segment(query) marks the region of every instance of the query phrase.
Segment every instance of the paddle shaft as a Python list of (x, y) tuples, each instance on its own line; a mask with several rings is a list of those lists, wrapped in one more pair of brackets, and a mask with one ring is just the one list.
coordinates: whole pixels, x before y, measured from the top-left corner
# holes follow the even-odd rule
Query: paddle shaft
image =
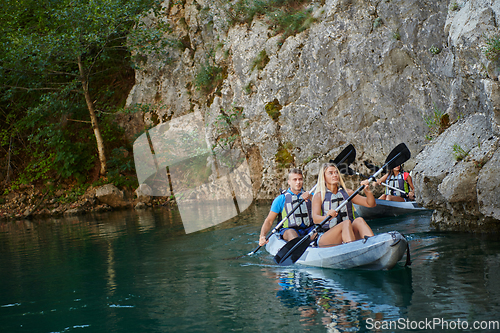
[[(406, 192), (402, 190), (392, 186), (385, 183), (381, 183), (381, 185), (385, 186), (390, 189), (398, 191), (404, 194), (406, 194)], [(360, 176), (364, 178), (368, 178), (368, 177), (360, 173), (349, 168), (354, 174)]]
[[(286, 260), (292, 253), (306, 241), (309, 240), (312, 235), (320, 229), (323, 225), (329, 221), (332, 217), (331, 215), (328, 215), (322, 222), (318, 224), (317, 223), (314, 229), (313, 229), (288, 251), (287, 255), (283, 256), (281, 259), (282, 262)], [(358, 189), (345, 200), (336, 208), (335, 209), (336, 212), (340, 211), (345, 205), (365, 187), (365, 185), (361, 185)], [(377, 173), (379, 173), (384, 169), (382, 169)], [(376, 175), (375, 175), (371, 177), (376, 177)]]
[(395, 187), (389, 185), (385, 183), (380, 184), (387, 187), (387, 188), (401, 192), (401, 193), (406, 195), (407, 193), (404, 191)]
[[(382, 183), (380, 184), (390, 189), (401, 192), (401, 193), (406, 195), (408, 194), (404, 191), (398, 188), (392, 186), (385, 183)], [(356, 174), (360, 175), (360, 174), (356, 172)]]
[[(366, 186), (362, 185), (355, 191), (345, 200), (334, 210), (337, 211), (337, 212), (345, 206), (354, 197)], [(372, 180), (373, 182), (379, 174), (382, 173), (386, 166), (388, 165), (397, 158), (398, 158), (401, 153), (398, 153), (398, 154), (391, 159), (391, 160), (386, 163), (374, 174), (368, 178), (368, 181)], [(328, 218), (321, 222), (319, 225), (320, 226), (324, 225), (331, 217), (330, 215), (330, 218)]]
[[(350, 144), (339, 154), (333, 163), (340, 164), (346, 162), (347, 165), (353, 162), (355, 158), (356, 153), (354, 147)], [(296, 207), (282, 220), (277, 224), (275, 228), (273, 228), (270, 234), (266, 237), (266, 241), (276, 232), (280, 229), (286, 219), (288, 219), (291, 214), (301, 205), (304, 200), (302, 198)], [(255, 250), (251, 251), (248, 255), (253, 255), (261, 248), (260, 244)], [(309, 192), (309, 193), (315, 190), (317, 183)], [(340, 161), (335, 161), (340, 158)]]
[[(284, 263), (293, 253), (297, 249), (303, 245), (304, 242), (309, 241), (310, 243), (310, 237), (321, 228), (324, 224), (328, 222), (333, 216), (329, 215), (319, 224), (316, 225), (314, 229), (313, 229), (306, 235), (301, 238), (285, 255), (280, 258), (279, 263), (280, 264)], [(367, 179), (374, 181), (378, 175), (383, 172), (386, 166), (387, 166), (397, 159), (401, 154), (401, 152), (399, 152), (391, 159), (387, 162), (374, 174)], [(355, 191), (334, 210), (338, 212), (341, 209), (367, 185), (362, 185)], [(305, 251), (307, 248), (302, 247), (300, 251)], [(300, 255), (304, 254), (302, 252)]]
[[(267, 241), (275, 232), (276, 232), (281, 228), (283, 224), (295, 210), (299, 208), (299, 206), (305, 201), (302, 197), (296, 206), (289, 212), (287, 216), (278, 223), (272, 230), (266, 238)], [(248, 253), (248, 255), (252, 255), (256, 253), (261, 247), (260, 244), (257, 248), (252, 251)], [(313, 186), (309, 192), (309, 193), (313, 192), (316, 188), (317, 184)]]

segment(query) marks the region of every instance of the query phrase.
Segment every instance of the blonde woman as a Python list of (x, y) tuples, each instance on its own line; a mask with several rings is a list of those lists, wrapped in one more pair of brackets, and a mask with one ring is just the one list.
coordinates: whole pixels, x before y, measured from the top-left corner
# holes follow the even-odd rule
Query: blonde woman
[(364, 191), (366, 196), (356, 195), (338, 212), (334, 210), (355, 191), (347, 189), (339, 171), (336, 165), (332, 163), (325, 163), (319, 173), (317, 191), (314, 196), (312, 202), (312, 214), (314, 224), (320, 224), (329, 214), (333, 218), (324, 225), (320, 233), (317, 243), (319, 247), (327, 247), (342, 244), (366, 237), (374, 236), (373, 232), (362, 217), (354, 218), (352, 203), (368, 207), (373, 207), (376, 205), (374, 197), (370, 189), (368, 180), (361, 181), (361, 185), (365, 185)]

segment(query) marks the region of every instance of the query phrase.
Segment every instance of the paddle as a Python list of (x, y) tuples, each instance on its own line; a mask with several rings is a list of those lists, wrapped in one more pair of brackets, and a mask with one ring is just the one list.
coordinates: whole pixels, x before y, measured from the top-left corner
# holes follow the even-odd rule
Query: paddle
[[(341, 173), (349, 175), (357, 175), (366, 179), (369, 177), (364, 175), (363, 175), (349, 167), (348, 168), (341, 171)], [(385, 186), (390, 189), (401, 192), (403, 194), (406, 196), (407, 196), (406, 192), (402, 190), (392, 186), (385, 183), (381, 183), (381, 185)]]
[[(336, 159), (328, 161), (331, 163), (334, 163), (337, 167), (340, 170), (344, 170), (349, 169), (349, 165), (355, 160), (356, 155), (356, 151), (353, 145), (349, 144), (339, 155)], [(347, 155), (343, 158), (339, 158), (347, 151), (348, 151)]]
[[(280, 229), (283, 224), (295, 210), (299, 208), (299, 206), (305, 201), (302, 197), (298, 202), (296, 206), (290, 211), (286, 217), (279, 222), (278, 223), (272, 230), (270, 234), (266, 237), (266, 241), (267, 240), (275, 233)], [(260, 244), (257, 248), (247, 254), (248, 255), (252, 255), (256, 253), (261, 247)], [(316, 188), (317, 184), (313, 186), (309, 192), (309, 193), (313, 192)]]
[[(278, 252), (274, 258), (275, 262), (280, 265), (290, 265), (296, 262), (300, 258), (312, 241), (310, 237), (319, 230), (326, 223), (332, 218), (332, 216), (328, 216), (305, 236), (295, 238), (283, 246)], [(368, 178), (370, 180), (375, 180), (378, 175), (383, 172), (385, 168), (391, 169), (398, 165), (402, 164), (410, 158), (411, 154), (409, 150), (403, 142), (393, 149), (387, 158), (385, 164), (378, 171)], [(361, 185), (358, 189), (339, 205), (335, 210), (337, 212), (341, 209), (366, 186)]]
[[(334, 160), (330, 160), (337, 165), (341, 164), (346, 166), (346, 167), (354, 161), (356, 156), (356, 152), (354, 146), (350, 144), (341, 151), (341, 153)], [(280, 229), (283, 224), (296, 209), (303, 203), (304, 199), (302, 197), (295, 207), (288, 214), (285, 218), (281, 220), (266, 238), (267, 240), (276, 232)], [(248, 255), (253, 255), (261, 248), (260, 244), (257, 248), (247, 254)], [(317, 185), (317, 184), (308, 192), (310, 193), (314, 191)]]

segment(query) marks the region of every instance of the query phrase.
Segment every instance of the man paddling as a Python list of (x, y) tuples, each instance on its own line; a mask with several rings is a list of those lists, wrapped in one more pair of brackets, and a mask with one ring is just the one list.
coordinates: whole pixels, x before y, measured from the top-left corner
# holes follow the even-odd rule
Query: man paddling
[[(309, 199), (311, 196), (309, 192), (303, 190), (303, 175), (301, 170), (295, 168), (290, 170), (288, 177), (288, 182), (289, 188), (277, 197), (273, 202), (270, 211), (261, 228), (259, 243), (260, 247), (267, 243), (266, 236), (271, 229), (274, 221), (280, 213), (284, 219), (283, 228), (279, 231), (280, 237), (286, 241), (289, 241), (299, 236), (304, 236), (315, 227), (311, 217), (311, 202)], [(300, 200), (301, 196), (304, 200), (301, 204), (288, 218), (286, 218)]]

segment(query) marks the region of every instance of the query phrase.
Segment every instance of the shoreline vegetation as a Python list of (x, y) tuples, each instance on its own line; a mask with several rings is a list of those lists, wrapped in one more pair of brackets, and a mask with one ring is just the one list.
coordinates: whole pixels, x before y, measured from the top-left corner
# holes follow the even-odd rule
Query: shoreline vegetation
[(61, 189), (51, 193), (47, 192), (32, 185), (22, 185), (18, 189), (0, 197), (0, 221), (27, 219), (41, 219), (53, 217), (82, 215), (90, 213), (95, 213), (127, 209), (144, 209), (158, 207), (164, 207), (168, 209), (175, 208), (176, 206), (175, 200), (168, 197), (149, 197), (137, 198), (133, 192), (129, 191), (124, 191), (124, 197), (119, 205), (112, 206), (99, 200), (96, 194), (96, 190), (100, 187), (90, 186), (81, 194), (77, 194), (71, 188)]
[[(0, 73), (0, 220), (79, 214), (89, 211), (102, 211), (114, 209), (96, 199), (95, 188), (111, 183), (124, 193), (123, 207), (173, 206), (176, 202), (168, 197), (138, 198), (134, 191), (138, 187), (130, 142), (150, 125), (140, 124), (130, 133), (120, 125), (119, 118), (133, 118), (136, 112), (149, 113), (154, 107), (148, 104), (126, 106), (126, 99), (135, 83), (135, 71), (144, 69), (148, 57), (155, 54), (163, 57), (167, 66), (179, 50), (189, 49), (191, 43), (179, 38), (174, 27), (164, 20), (172, 10), (184, 9), (186, 1), (179, 1), (164, 8), (162, 0), (129, 1), (125, 7), (121, 1), (111, 1), (104, 6), (100, 3), (90, 4), (81, 1), (57, 2), (27, 0), (20, 2), (9, 2), (0, 16), (5, 23), (1, 28), (0, 41)], [(255, 16), (264, 15), (273, 28), (273, 35), (281, 34), (280, 44), (289, 36), (307, 29), (315, 20), (308, 0), (265, 1), (238, 2), (226, 8), (229, 25), (252, 22)], [(192, 89), (211, 90), (207, 85), (214, 73), (209, 71), (208, 76), (198, 73)], [(265, 53), (261, 53), (259, 60), (254, 66), (259, 68), (270, 60)], [(210, 67), (220, 76), (219, 68), (211, 63)], [(152, 27), (149, 17), (157, 18)], [(197, 8), (205, 14), (207, 8)], [(153, 122), (158, 125), (158, 119), (154, 116)]]

